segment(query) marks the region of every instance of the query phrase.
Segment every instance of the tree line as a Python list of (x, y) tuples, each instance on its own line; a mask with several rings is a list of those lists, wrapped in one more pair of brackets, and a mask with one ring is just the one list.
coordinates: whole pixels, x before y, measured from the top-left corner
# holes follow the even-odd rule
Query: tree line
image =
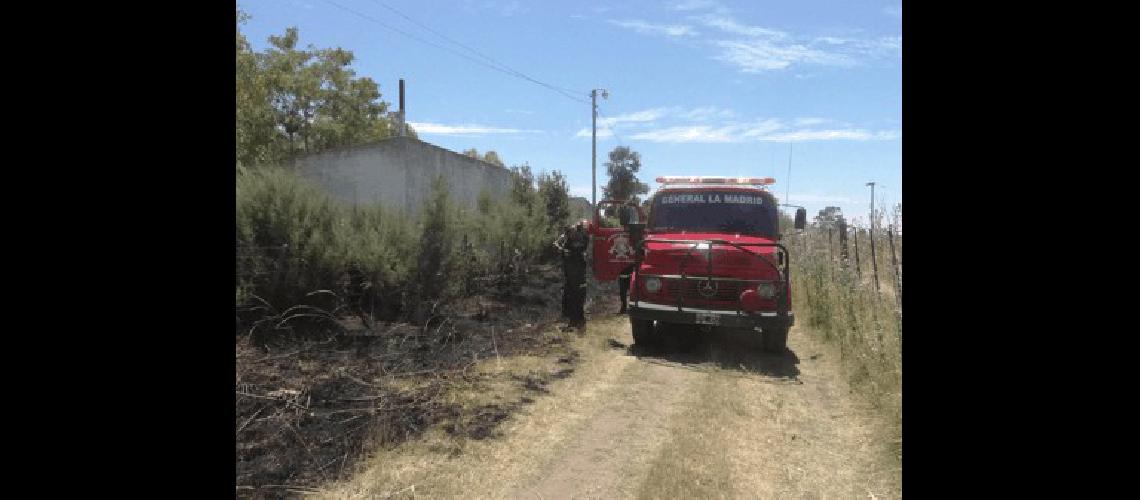
[[(287, 28), (283, 34), (268, 37), (269, 47), (260, 52), (255, 51), (240, 29), (250, 17), (238, 9), (236, 44), (236, 158), (239, 165), (275, 164), (295, 153), (313, 153), (333, 148), (370, 142), (396, 135), (399, 119), (382, 98), (378, 83), (367, 77), (358, 77), (351, 66), (356, 57), (351, 51), (340, 48), (322, 49), (313, 46), (299, 47), (299, 33), (296, 27)], [(409, 128), (409, 135), (415, 137), (415, 132)]]

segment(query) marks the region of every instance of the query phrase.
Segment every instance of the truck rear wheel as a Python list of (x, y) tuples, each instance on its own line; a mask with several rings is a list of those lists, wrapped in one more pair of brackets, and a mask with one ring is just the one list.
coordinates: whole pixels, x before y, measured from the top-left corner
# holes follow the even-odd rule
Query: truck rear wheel
[(653, 320), (639, 320), (630, 318), (630, 320), (633, 337), (636, 345), (646, 347), (654, 347), (658, 342), (654, 330), (654, 324)]
[(764, 329), (762, 334), (763, 338), (763, 349), (768, 352), (773, 353), (783, 353), (786, 349), (788, 330), (788, 326), (783, 327), (769, 328)]

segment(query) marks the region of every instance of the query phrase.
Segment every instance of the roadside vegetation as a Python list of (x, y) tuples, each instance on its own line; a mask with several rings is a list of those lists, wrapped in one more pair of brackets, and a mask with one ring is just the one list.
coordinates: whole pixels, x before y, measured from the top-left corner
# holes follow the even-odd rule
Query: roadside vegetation
[[(825, 210), (801, 235), (785, 228), (785, 242), (792, 254), (792, 295), (799, 323), (826, 341), (834, 343), (840, 348), (853, 385), (868, 396), (893, 421), (901, 440), (902, 322), (901, 277), (902, 238), (898, 231), (901, 226), (901, 204), (894, 207), (889, 215), (878, 209), (874, 215), (875, 262), (872, 266), (870, 226), (864, 221), (856, 220), (848, 224), (836, 210)], [(847, 233), (846, 256), (840, 236), (845, 224)], [(791, 228), (790, 221), (785, 221), (785, 227)], [(878, 290), (875, 284), (876, 273), (878, 277)]]
[[(341, 202), (286, 166), (291, 156), (374, 142), (396, 135), (399, 121), (372, 79), (354, 76), (352, 52), (341, 49), (301, 48), (296, 28), (270, 38), (266, 50), (255, 52), (239, 30), (246, 17), (238, 11), (237, 60), (237, 112), (235, 256), (236, 366), (235, 380), (238, 496), (262, 498), (304, 492), (352, 474), (361, 459), (431, 431), (461, 442), (492, 437), (499, 422), (544, 391), (544, 384), (573, 372), (577, 357), (556, 328), (561, 281), (551, 243), (573, 215), (565, 177), (559, 171), (533, 173), (528, 163), (508, 167), (496, 151), (463, 153), (509, 170), (512, 184), (506, 196), (482, 193), (473, 207), (453, 200), (447, 178), (436, 177), (422, 207), (414, 215), (377, 204), (357, 206)], [(472, 369), (486, 359), (496, 359), (493, 374)], [(487, 396), (475, 402), (462, 399), (470, 392)]]

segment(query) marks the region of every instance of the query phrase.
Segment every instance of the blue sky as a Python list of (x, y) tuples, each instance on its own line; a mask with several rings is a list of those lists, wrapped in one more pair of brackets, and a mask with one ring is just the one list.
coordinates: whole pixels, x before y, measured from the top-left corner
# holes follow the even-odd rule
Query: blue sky
[[(692, 0), (649, 2), (581, 2), (477, 0), (435, 1), (395, 0), (241, 0), (237, 4), (253, 18), (241, 28), (256, 50), (265, 48), (267, 36), (298, 26), (302, 45), (345, 48), (356, 54), (355, 71), (378, 81), (384, 100), (397, 105), (399, 78), (406, 79), (408, 118), (424, 140), (455, 151), (471, 148), (496, 151), (510, 165), (528, 162), (535, 171), (560, 169), (567, 177), (573, 194), (591, 198), (590, 88), (607, 89), (610, 98), (599, 101), (598, 195), (606, 178), (603, 164), (609, 151), (621, 142), (642, 154), (642, 178), (655, 188), (658, 175), (772, 176), (778, 181), (771, 189), (782, 201), (807, 207), (811, 216), (826, 205), (840, 206), (848, 217), (866, 216), (871, 199), (867, 181), (878, 181), (875, 193), (879, 203), (901, 202), (901, 3), (897, 0), (866, 2), (800, 0), (795, 2)], [(544, 83), (571, 91), (580, 102), (547, 88), (487, 67), (496, 63)], [(793, 171), (788, 179), (789, 146)], [(379, 24), (413, 35), (418, 41)]]

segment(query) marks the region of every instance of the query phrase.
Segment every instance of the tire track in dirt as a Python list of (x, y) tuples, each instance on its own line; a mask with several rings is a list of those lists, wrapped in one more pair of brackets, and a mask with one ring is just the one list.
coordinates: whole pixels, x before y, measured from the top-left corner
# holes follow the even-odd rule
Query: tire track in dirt
[(424, 440), (377, 456), (372, 468), (329, 493), (328, 498), (375, 498), (410, 489), (391, 498), (877, 498), (901, 498), (901, 472), (885, 417), (877, 414), (851, 389), (844, 376), (838, 350), (794, 327), (789, 338), (790, 351), (780, 356), (763, 354), (718, 338), (689, 353), (643, 353), (623, 346), (633, 343), (626, 317), (596, 319), (576, 345), (582, 349), (582, 362), (572, 376), (550, 384), (550, 391), (504, 424), (502, 437), (464, 444), (458, 456), (436, 451), (455, 448), (451, 437), (436, 432)]
[(668, 436), (667, 424), (669, 417), (687, 404), (694, 394), (691, 388), (708, 375), (667, 366), (633, 363), (622, 375), (622, 380), (607, 397), (609, 401), (590, 417), (590, 422), (565, 449), (559, 451), (554, 460), (547, 464), (538, 482), (515, 496), (525, 497), (532, 492), (531, 498), (611, 498), (636, 494), (637, 479), (644, 476), (649, 464), (644, 457), (651, 457)]
[[(891, 458), (884, 422), (848, 388), (836, 350), (794, 328), (789, 340), (790, 352), (780, 356), (762, 354), (733, 344), (727, 339), (713, 339), (691, 354), (667, 353), (639, 356), (623, 372), (589, 418), (546, 463), (529, 487), (516, 491), (511, 498), (900, 498), (898, 463)], [(627, 354), (614, 350), (609, 355), (620, 356)], [(620, 341), (631, 341), (627, 333)]]

